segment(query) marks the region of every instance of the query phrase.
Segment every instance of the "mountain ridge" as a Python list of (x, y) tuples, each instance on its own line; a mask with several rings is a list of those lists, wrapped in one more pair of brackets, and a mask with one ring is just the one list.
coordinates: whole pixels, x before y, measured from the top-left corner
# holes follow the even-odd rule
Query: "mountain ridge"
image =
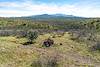
[[(37, 15), (27, 16), (28, 17), (80, 17), (78, 16), (71, 15), (61, 14), (39, 14), (41, 15)], [(80, 18), (82, 18), (81, 16)]]
[(37, 15), (25, 16), (21, 18), (29, 18), (37, 20), (41, 20), (50, 19), (82, 19), (86, 17), (81, 17), (72, 15), (60, 14), (39, 14), (41, 15)]

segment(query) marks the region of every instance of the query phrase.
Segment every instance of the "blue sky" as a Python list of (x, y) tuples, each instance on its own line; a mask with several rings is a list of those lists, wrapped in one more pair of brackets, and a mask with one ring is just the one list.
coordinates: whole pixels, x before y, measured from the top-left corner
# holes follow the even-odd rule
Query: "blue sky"
[(100, 0), (0, 0), (0, 16), (5, 17), (13, 17), (11, 16), (15, 17), (24, 16), (34, 15), (41, 14), (46, 14), (44, 13), (49, 14), (53, 14), (60, 13), (70, 15), (80, 16), (87, 17), (100, 17)]

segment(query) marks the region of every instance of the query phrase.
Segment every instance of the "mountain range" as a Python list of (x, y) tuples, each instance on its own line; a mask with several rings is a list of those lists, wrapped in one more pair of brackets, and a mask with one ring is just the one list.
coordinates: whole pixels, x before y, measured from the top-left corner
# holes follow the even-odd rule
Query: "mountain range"
[(38, 15), (26, 16), (22, 18), (26, 18), (39, 19), (54, 19), (63, 18), (61, 19), (70, 18), (75, 18), (80, 19), (78, 18), (83, 18), (85, 17), (81, 17), (72, 15), (60, 14), (40, 14), (42, 15)]

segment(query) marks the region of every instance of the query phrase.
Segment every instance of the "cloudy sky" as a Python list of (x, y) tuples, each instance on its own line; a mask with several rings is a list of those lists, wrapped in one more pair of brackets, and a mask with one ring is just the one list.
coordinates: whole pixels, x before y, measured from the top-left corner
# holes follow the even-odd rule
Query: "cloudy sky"
[(63, 13), (62, 14), (72, 15), (86, 17), (100, 17), (100, 0), (0, 0), (0, 16), (3, 17), (10, 17), (14, 16), (12, 17), (27, 16), (31, 15), (44, 14), (54, 14), (61, 13), (59, 14)]

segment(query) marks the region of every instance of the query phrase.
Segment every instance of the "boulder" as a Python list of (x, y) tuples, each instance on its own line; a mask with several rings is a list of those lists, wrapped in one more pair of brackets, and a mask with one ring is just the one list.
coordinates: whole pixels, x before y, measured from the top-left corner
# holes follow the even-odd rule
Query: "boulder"
[(49, 39), (47, 39), (43, 42), (43, 46), (48, 47), (52, 46), (54, 43), (54, 41), (53, 40), (48, 38)]

